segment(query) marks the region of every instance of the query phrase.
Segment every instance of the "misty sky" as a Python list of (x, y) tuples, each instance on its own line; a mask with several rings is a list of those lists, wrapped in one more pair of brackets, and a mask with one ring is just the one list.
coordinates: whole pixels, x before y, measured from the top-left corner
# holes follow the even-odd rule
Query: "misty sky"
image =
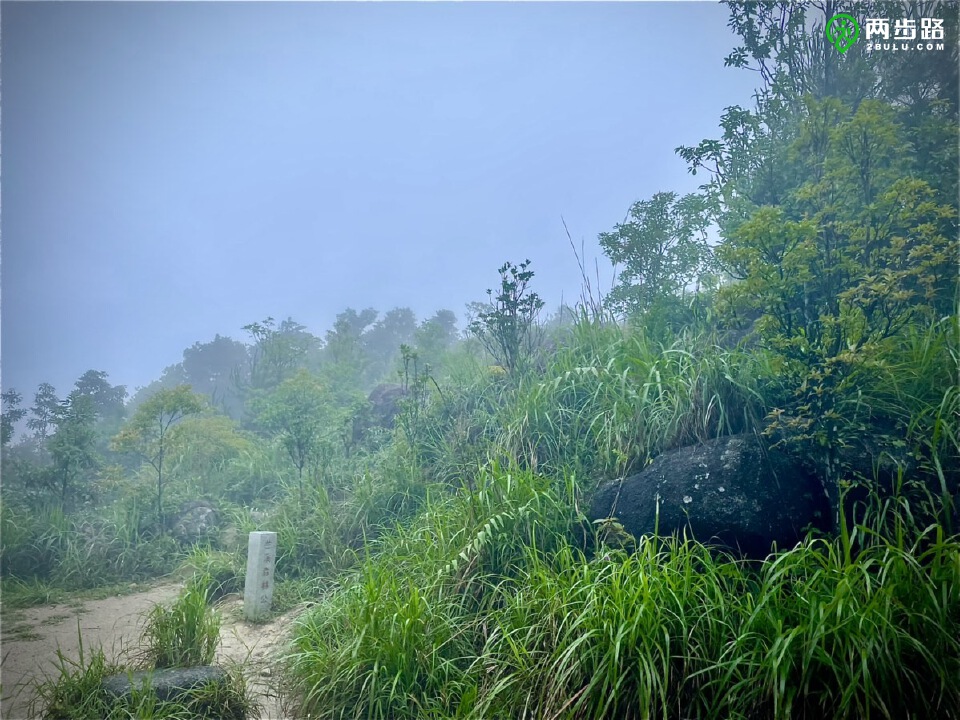
[(2, 3), (2, 383), (21, 392), (28, 407), (39, 382), (51, 382), (63, 396), (86, 369), (103, 370), (133, 393), (180, 359), (183, 349), (218, 333), (245, 340), (241, 326), (267, 317), (293, 318), (321, 337), (343, 308), (411, 306), (420, 319), (448, 307), (463, 321), (465, 303), (484, 299), (503, 261), (533, 260), (534, 288), (552, 308), (579, 295), (580, 278), (560, 217), (591, 257), (599, 254), (596, 237), (622, 220), (631, 204), (661, 190), (690, 191), (706, 178), (691, 176), (673, 148), (717, 136), (722, 108), (750, 102), (755, 76), (722, 66), (734, 43), (724, 6), (702, 3)]

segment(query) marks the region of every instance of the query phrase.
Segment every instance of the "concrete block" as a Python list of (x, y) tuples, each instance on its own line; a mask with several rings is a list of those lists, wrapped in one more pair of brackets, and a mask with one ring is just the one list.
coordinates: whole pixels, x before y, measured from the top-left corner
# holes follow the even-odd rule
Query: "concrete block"
[(247, 569), (244, 590), (244, 615), (247, 620), (252, 621), (261, 619), (268, 614), (271, 607), (274, 584), (274, 573), (277, 545), (277, 532), (258, 531), (249, 533)]

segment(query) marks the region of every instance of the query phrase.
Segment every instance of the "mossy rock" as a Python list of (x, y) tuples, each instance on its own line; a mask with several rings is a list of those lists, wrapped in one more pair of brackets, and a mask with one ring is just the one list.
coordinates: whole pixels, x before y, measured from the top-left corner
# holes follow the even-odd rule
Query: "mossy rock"
[(688, 532), (701, 542), (718, 545), (752, 558), (764, 559), (774, 545), (781, 550), (794, 546), (811, 526), (826, 531), (831, 527), (829, 507), (821, 483), (793, 458), (780, 451), (768, 449), (764, 443), (749, 434), (727, 437), (665, 453), (636, 476), (605, 482), (596, 493), (589, 514), (591, 521), (614, 517), (628, 533), (638, 537), (658, 531), (661, 535)]
[(111, 675), (103, 678), (102, 689), (118, 703), (134, 704), (143, 692), (151, 692), (160, 702), (177, 704), (188, 708), (200, 717), (229, 718), (233, 720), (243, 720), (246, 714), (242, 697), (238, 697), (232, 678), (224, 668), (217, 666), (197, 666), (182, 668), (168, 668)]

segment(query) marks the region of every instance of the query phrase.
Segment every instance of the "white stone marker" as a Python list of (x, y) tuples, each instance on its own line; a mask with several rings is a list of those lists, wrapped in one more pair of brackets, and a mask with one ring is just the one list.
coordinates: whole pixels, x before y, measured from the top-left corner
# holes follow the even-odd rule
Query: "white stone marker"
[(263, 618), (270, 610), (274, 586), (274, 572), (277, 543), (277, 532), (256, 531), (249, 534), (247, 569), (244, 590), (244, 615), (247, 620), (257, 620)]

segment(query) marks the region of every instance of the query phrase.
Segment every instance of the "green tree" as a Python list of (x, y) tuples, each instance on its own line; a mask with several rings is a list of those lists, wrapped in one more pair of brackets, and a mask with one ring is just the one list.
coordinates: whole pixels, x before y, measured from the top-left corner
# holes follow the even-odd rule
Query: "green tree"
[(60, 405), (54, 421), (57, 430), (49, 440), (48, 445), (54, 466), (54, 474), (60, 486), (60, 500), (62, 505), (66, 504), (69, 492), (82, 473), (96, 468), (99, 460), (96, 450), (97, 434), (95, 428), (97, 415), (92, 397), (74, 391)]
[(446, 356), (456, 343), (459, 338), (456, 315), (452, 311), (444, 309), (436, 312), (432, 317), (425, 320), (417, 327), (413, 337), (413, 344), (418, 355), (425, 365), (436, 368), (441, 366)]
[(252, 323), (243, 327), (254, 341), (250, 353), (248, 386), (253, 390), (268, 390), (276, 387), (297, 369), (304, 366), (310, 353), (319, 346), (319, 340), (307, 331), (305, 327), (289, 318), (277, 325), (273, 317), (268, 317), (264, 321)]
[(337, 315), (333, 328), (325, 334), (325, 345), (322, 353), (323, 365), (323, 373), (340, 391), (353, 392), (363, 387), (363, 379), (366, 374), (369, 359), (364, 350), (363, 336), (377, 319), (378, 311), (372, 308), (367, 308), (359, 312), (350, 307)]
[(469, 323), (469, 330), (483, 345), (496, 361), (510, 374), (515, 374), (530, 360), (539, 344), (541, 333), (536, 319), (545, 304), (536, 293), (529, 290), (529, 284), (534, 276), (529, 259), (517, 265), (507, 262), (498, 269), (501, 280), (500, 288), (495, 296), (492, 290), (486, 291), (490, 299), (487, 305), (480, 307), (476, 317)]
[(354, 308), (348, 308), (337, 315), (333, 328), (326, 333), (326, 354), (332, 363), (357, 363), (362, 362), (362, 336), (377, 319), (378, 311), (372, 308), (367, 308), (358, 313)]
[[(883, 367), (885, 354), (898, 338), (956, 312), (957, 290), (956, 256), (958, 167), (957, 8), (952, 4), (891, 2), (802, 4), (766, 1), (753, 3), (730, 2), (730, 25), (743, 41), (726, 60), (728, 65), (756, 70), (761, 80), (755, 109), (728, 108), (721, 117), (722, 138), (678, 149), (693, 174), (704, 171), (710, 176), (701, 190), (710, 201), (722, 240), (715, 253), (730, 281), (717, 293), (717, 307), (723, 322), (753, 321), (757, 336), (778, 361), (785, 400), (769, 417), (766, 431), (803, 445), (808, 456), (816, 460), (837, 520), (840, 468), (838, 448), (869, 431), (867, 422), (883, 423), (860, 398), (873, 367)], [(867, 52), (862, 41), (841, 55), (824, 40), (823, 26), (838, 11), (859, 17), (902, 18), (941, 17), (945, 22), (945, 51), (908, 53)], [(901, 442), (907, 427), (898, 427), (899, 437), (886, 440)]]
[[(801, 3), (765, 0), (747, 3), (728, 1), (731, 28), (741, 37), (741, 44), (726, 58), (726, 65), (756, 71), (761, 81), (753, 111), (733, 105), (721, 117), (722, 138), (676, 148), (695, 174), (705, 170), (711, 178), (703, 189), (719, 203), (721, 229), (742, 220), (756, 207), (782, 204), (786, 193), (807, 180), (797, 174), (796, 159), (789, 151), (810, 108), (827, 106), (809, 103), (833, 98), (854, 113), (864, 100), (880, 100), (895, 110), (910, 148), (914, 173), (937, 191), (939, 203), (954, 203), (958, 186), (957, 140), (958, 94), (958, 11), (955, 3), (845, 2)], [(831, 17), (841, 11), (862, 18), (915, 19), (934, 16), (944, 20), (945, 35), (944, 50), (925, 52), (868, 52), (863, 40), (841, 55), (825, 39), (823, 29)]]
[(249, 378), (250, 372), (249, 364), (250, 360), (247, 347), (242, 343), (218, 334), (213, 340), (205, 343), (198, 342), (183, 351), (182, 367), (184, 382), (190, 385), (195, 392), (208, 396), (212, 405), (221, 409), (228, 415), (236, 419), (242, 418), (242, 399), (237, 391), (235, 378)]
[(30, 410), (32, 416), (27, 422), (27, 426), (34, 431), (36, 438), (42, 442), (46, 439), (50, 427), (54, 425), (60, 406), (61, 401), (56, 394), (55, 388), (50, 383), (42, 383), (35, 394), (34, 405)]
[(113, 386), (108, 380), (108, 374), (104, 371), (89, 370), (80, 377), (75, 384), (73, 393), (90, 398), (95, 415), (98, 453), (109, 454), (110, 438), (119, 431), (127, 412), (125, 403), (127, 396), (126, 387), (121, 385)]
[(937, 203), (934, 188), (912, 176), (908, 147), (891, 108), (878, 100), (864, 101), (854, 114), (835, 100), (811, 101), (810, 113), (793, 145), (796, 156), (804, 159), (799, 171), (805, 181), (786, 194), (782, 205), (758, 207), (730, 232), (716, 254), (736, 280), (719, 293), (732, 304), (763, 312), (765, 336), (793, 357), (807, 357), (813, 348), (833, 357), (847, 348), (882, 340), (921, 316), (930, 319), (951, 313), (956, 290), (955, 254), (956, 208)]
[(938, 203), (936, 191), (911, 172), (909, 146), (894, 109), (879, 100), (864, 100), (854, 112), (835, 99), (808, 100), (808, 112), (792, 145), (797, 175), (796, 187), (784, 193), (781, 205), (765, 205), (750, 211), (740, 223), (732, 224), (716, 255), (736, 280), (719, 291), (719, 304), (730, 312), (747, 311), (760, 317), (757, 328), (764, 342), (788, 362), (783, 378), (796, 398), (772, 419), (767, 432), (784, 431), (791, 442), (802, 442), (819, 461), (828, 497), (839, 513), (839, 447), (861, 431), (855, 419), (841, 409), (844, 396), (856, 390), (852, 380), (858, 368), (882, 356), (884, 342), (904, 330), (952, 314), (957, 294), (956, 253), (957, 207)]
[(15, 430), (16, 423), (23, 419), (27, 415), (27, 410), (20, 407), (23, 398), (21, 394), (12, 388), (2, 392), (2, 415), (0, 415), (0, 445), (5, 446), (12, 440)]
[(75, 384), (75, 392), (81, 395), (90, 397), (95, 411), (100, 420), (111, 425), (122, 423), (125, 412), (125, 402), (128, 394), (124, 385), (113, 386), (107, 381), (108, 373), (104, 371), (89, 370), (80, 377)]
[(712, 219), (706, 196), (695, 194), (680, 197), (671, 192), (660, 192), (650, 200), (637, 202), (631, 207), (627, 221), (617, 225), (613, 231), (599, 234), (599, 242), (606, 255), (619, 267), (618, 282), (607, 298), (608, 305), (616, 311), (630, 316), (643, 318), (651, 313), (672, 313), (680, 306), (684, 293), (697, 290), (701, 276), (708, 271), (710, 254), (707, 242), (707, 230)]
[[(819, 99), (834, 97), (855, 108), (864, 99), (875, 98), (904, 107), (925, 107), (929, 102), (944, 99), (955, 105), (958, 93), (957, 30), (958, 9), (955, 3), (889, 0), (855, 1), (825, 0), (809, 3), (796, 3), (785, 0), (764, 0), (746, 3), (735, 0), (724, 0), (730, 11), (729, 25), (742, 41), (725, 60), (725, 65), (753, 70), (761, 78), (760, 99), (774, 98), (787, 103), (800, 103), (805, 96)], [(864, 37), (841, 55), (825, 38), (825, 26), (836, 13), (848, 13), (859, 19), (878, 18), (913, 20), (918, 28), (922, 17), (936, 17), (944, 21), (944, 49), (930, 52), (869, 52)]]
[(340, 427), (331, 397), (324, 386), (306, 370), (300, 370), (297, 374), (286, 380), (271, 394), (257, 400), (254, 404), (258, 425), (278, 439), (297, 471), (300, 500), (303, 503), (303, 473), (308, 466), (317, 460), (325, 445), (332, 441)]
[(162, 533), (165, 529), (163, 507), (164, 460), (169, 447), (172, 428), (184, 418), (201, 412), (205, 407), (201, 397), (195, 394), (188, 385), (181, 385), (175, 388), (161, 390), (141, 404), (134, 414), (113, 440), (113, 447), (116, 451), (136, 455), (153, 467), (157, 474), (157, 518)]
[(254, 453), (254, 447), (251, 439), (241, 432), (234, 421), (226, 415), (209, 413), (187, 416), (170, 431), (168, 456), (168, 478), (181, 478), (190, 484), (194, 490), (211, 495), (224, 493), (232, 463), (242, 457)]
[(362, 347), (367, 360), (366, 379), (370, 382), (376, 382), (389, 373), (400, 354), (400, 346), (411, 342), (417, 330), (416, 318), (411, 308), (393, 308), (377, 321), (362, 337)]
[(161, 390), (168, 389), (173, 389), (181, 385), (189, 384), (182, 363), (175, 363), (164, 368), (159, 378), (142, 387), (137, 388), (126, 407), (128, 416), (132, 416), (141, 404)]

